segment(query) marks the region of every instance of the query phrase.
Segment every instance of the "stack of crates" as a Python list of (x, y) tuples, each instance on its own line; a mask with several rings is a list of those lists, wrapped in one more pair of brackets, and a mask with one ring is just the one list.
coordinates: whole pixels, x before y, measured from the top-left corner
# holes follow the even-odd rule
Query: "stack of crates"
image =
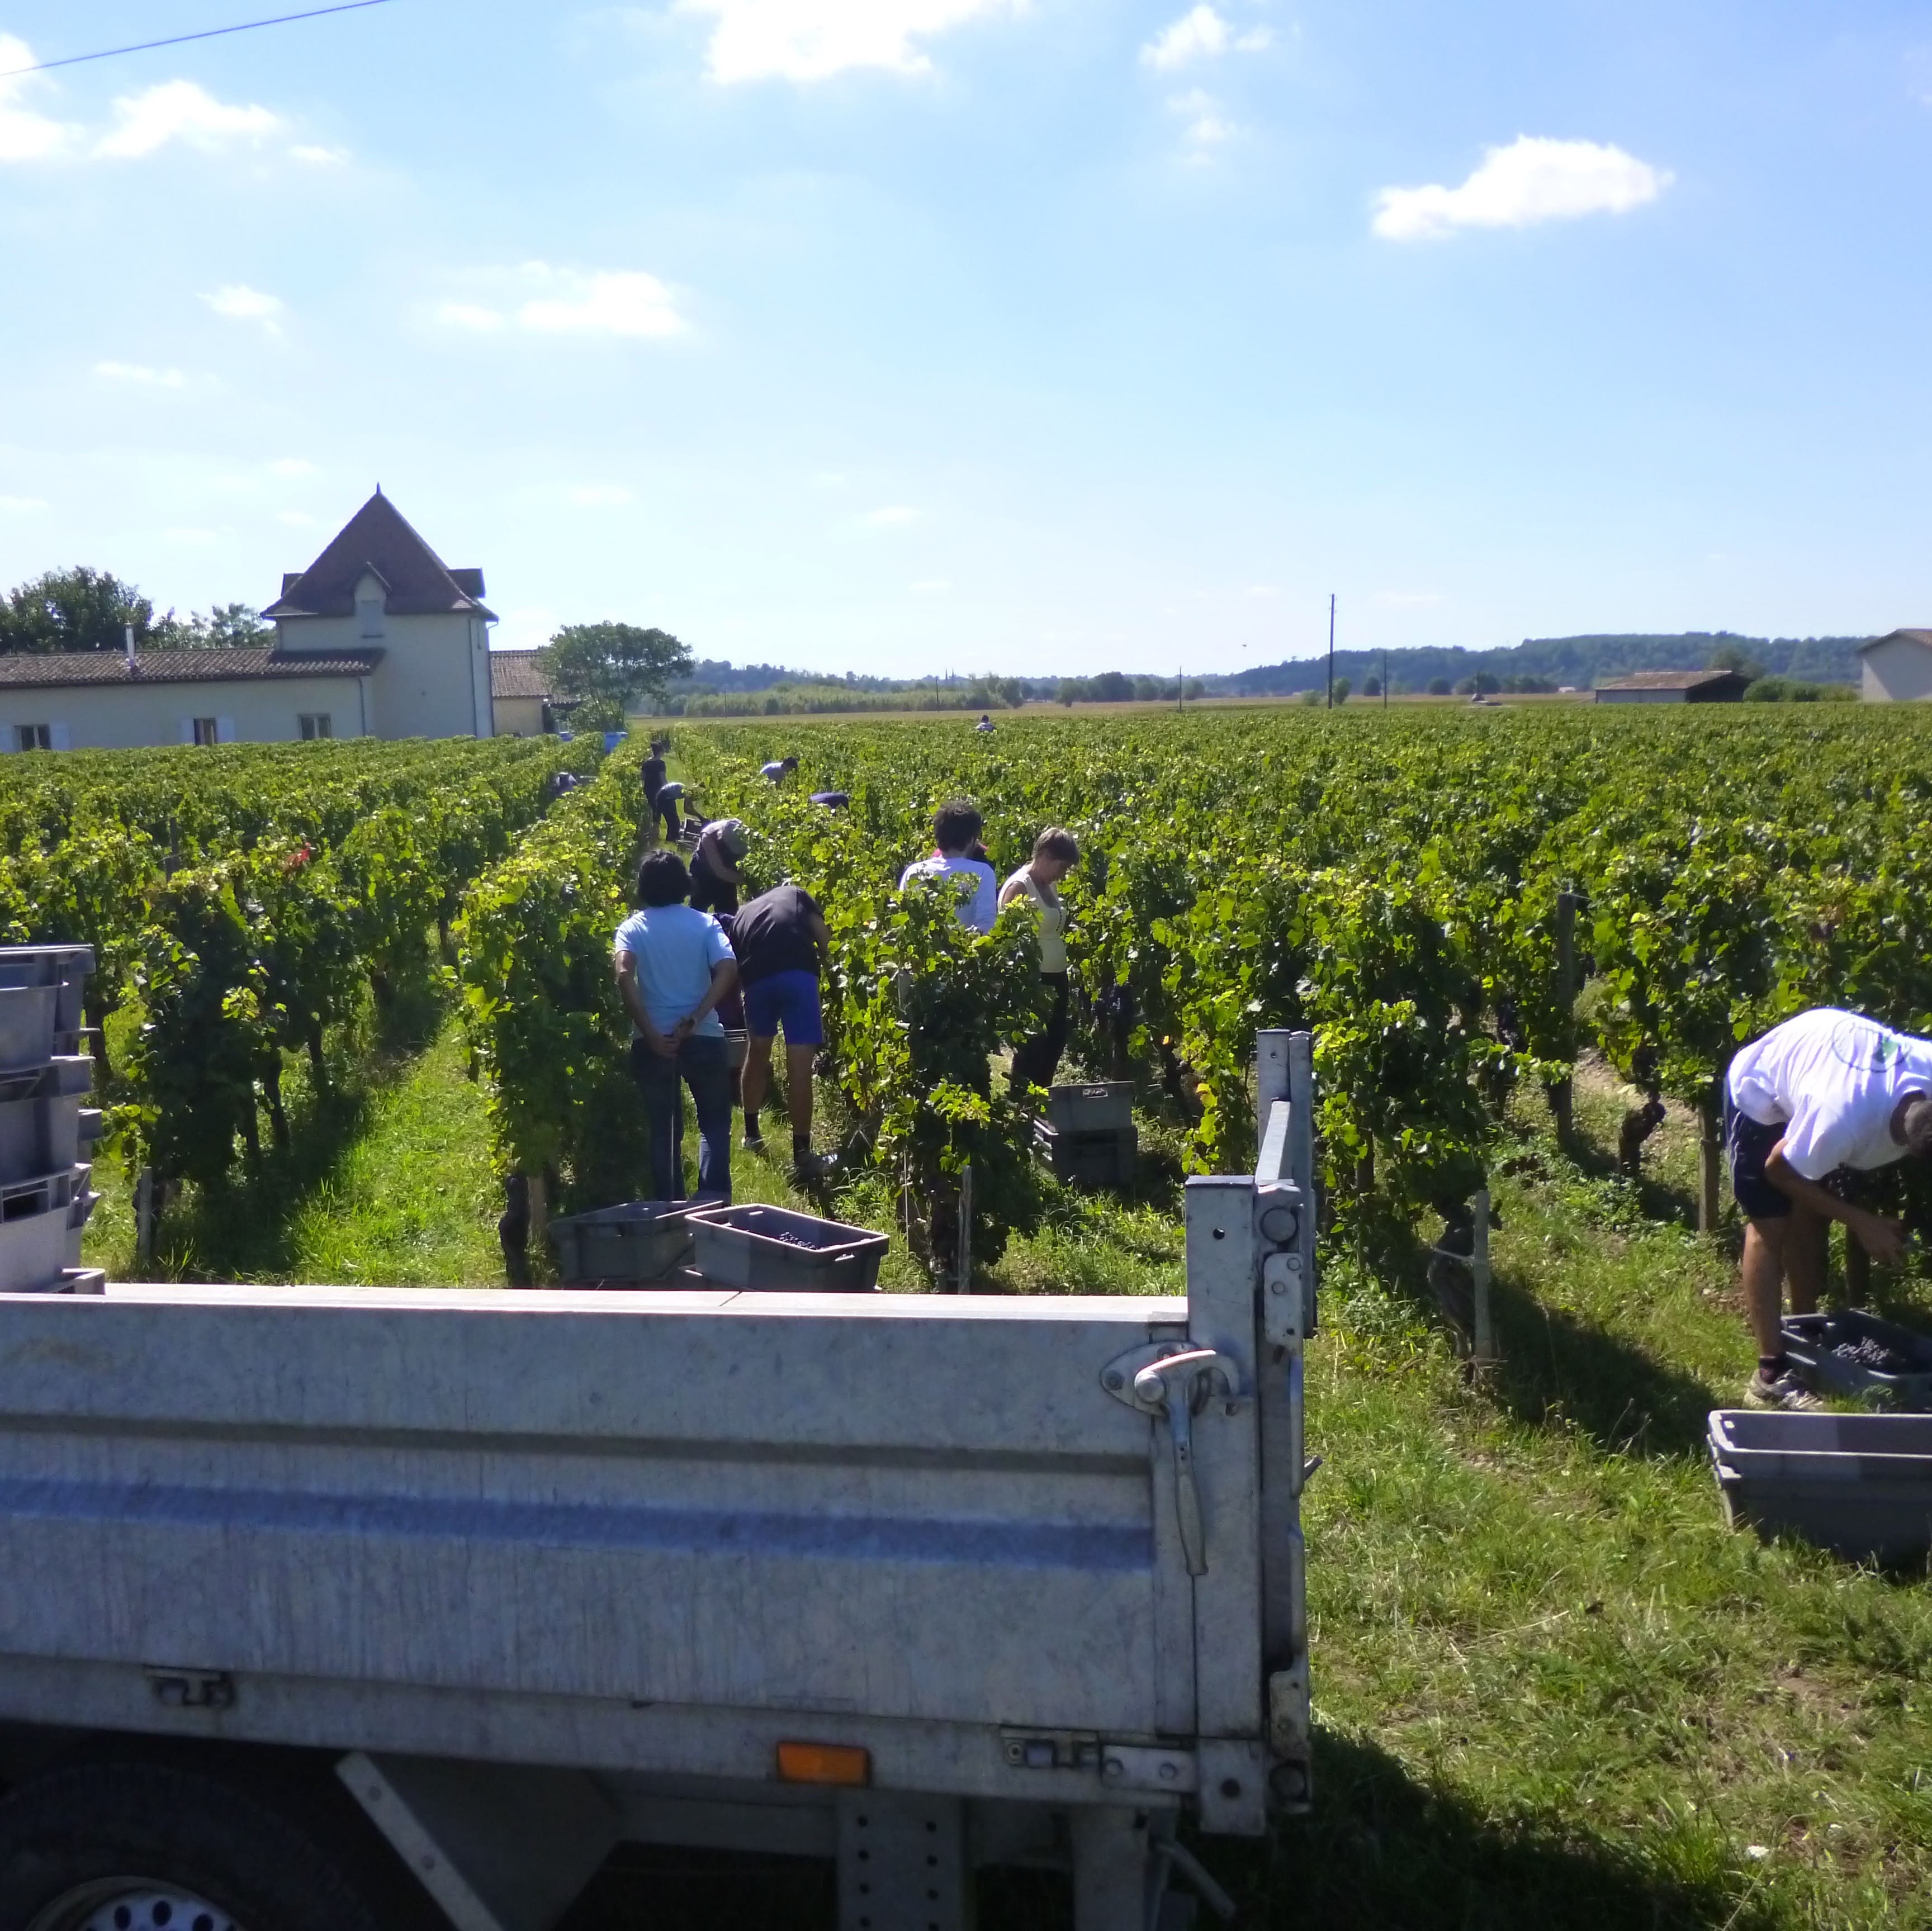
[(100, 1292), (104, 1276), (80, 1267), (82, 1230), (99, 1196), (90, 1189), (92, 1147), (100, 1130), (100, 1114), (83, 1104), (91, 1088), (92, 1061), (82, 1051), (82, 1004), (86, 981), (94, 964), (92, 951), (84, 946), (0, 947), (0, 1292)]
[(1130, 1186), (1137, 1167), (1138, 1140), (1132, 1111), (1134, 1089), (1132, 1081), (1106, 1081), (1054, 1086), (1049, 1090), (1046, 1114), (1035, 1126), (1036, 1146), (1058, 1178), (1072, 1186), (1088, 1191)]

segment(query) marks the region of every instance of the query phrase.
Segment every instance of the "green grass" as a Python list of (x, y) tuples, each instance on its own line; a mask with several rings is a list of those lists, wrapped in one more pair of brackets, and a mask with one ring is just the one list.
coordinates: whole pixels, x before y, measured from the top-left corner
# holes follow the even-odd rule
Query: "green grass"
[[(1689, 1231), (1696, 1153), (1690, 1123), (1676, 1114), (1648, 1147), (1640, 1184), (1611, 1177), (1620, 1098), (1609, 1081), (1580, 1084), (1576, 1158), (1558, 1153), (1533, 1102), (1514, 1108), (1496, 1158), (1496, 1306), (1503, 1361), (1486, 1381), (1470, 1379), (1413, 1267), (1331, 1255), (1308, 1378), (1310, 1447), (1325, 1458), (1306, 1502), (1318, 1737), (1315, 1812), (1262, 1846), (1205, 1840), (1201, 1852), (1241, 1899), (1245, 1925), (1551, 1931), (1556, 1927), (1932, 1927), (1932, 1606), (1923, 1574), (1887, 1576), (1725, 1529), (1702, 1442), (1706, 1411), (1731, 1402), (1751, 1364), (1727, 1243)], [(178, 1207), (163, 1229), (170, 1269), (202, 1278), (476, 1283), (501, 1280), (484, 1111), (452, 1023), (431, 1012), (410, 1033), (344, 1043), (332, 1095), (312, 1096), (293, 1081), (297, 1144), (252, 1186)], [(1066, 1195), (975, 1285), (1012, 1292), (1180, 1292), (1184, 1285), (1172, 1135), (1150, 1120), (1147, 1183), (1132, 1202)], [(890, 1230), (895, 1203), (876, 1182), (812, 1199), (790, 1185), (787, 1163), (734, 1151), (737, 1195), (826, 1210)], [(800, 1930), (832, 1921), (819, 1873), (746, 1873), (731, 1923)], [(998, 1881), (985, 1921), (1008, 1931), (1064, 1926), (1052, 1884)], [(89, 1255), (124, 1274), (131, 1237), (123, 1185), (103, 1163), (110, 1195), (89, 1233)], [(614, 1877), (572, 1919), (576, 1931), (658, 1922)], [(1893, 1308), (1932, 1314), (1923, 1279), (1880, 1282)], [(886, 1267), (887, 1286), (922, 1285), (901, 1240)], [(766, 1130), (781, 1157), (789, 1141), (776, 1112)]]

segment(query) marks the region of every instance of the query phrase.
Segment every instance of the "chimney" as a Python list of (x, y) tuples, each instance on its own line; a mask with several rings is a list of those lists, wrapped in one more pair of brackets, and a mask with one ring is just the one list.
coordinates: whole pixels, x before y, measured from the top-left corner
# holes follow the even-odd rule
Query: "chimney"
[(137, 675), (134, 625), (130, 622), (124, 628), (125, 661), (129, 676)]

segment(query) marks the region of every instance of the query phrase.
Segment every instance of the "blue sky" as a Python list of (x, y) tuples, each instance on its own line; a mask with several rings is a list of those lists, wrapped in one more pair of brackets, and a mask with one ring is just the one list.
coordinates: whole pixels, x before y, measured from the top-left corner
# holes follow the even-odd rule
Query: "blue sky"
[[(80, 560), (133, 577), (164, 605), (270, 599), (379, 481), (450, 562), (484, 567), (503, 643), (607, 615), (666, 626), (703, 654), (871, 672), (1225, 670), (1319, 649), (1332, 589), (1344, 643), (1489, 643), (1597, 628), (1866, 632), (1932, 621), (1922, 454), (1932, 426), (1932, 16), (1922, 5), (1642, 0), (677, 0), (642, 8), (399, 0), (352, 13), (0, 83), (0, 583)], [(280, 10), (258, 0), (0, 0), (0, 68)]]

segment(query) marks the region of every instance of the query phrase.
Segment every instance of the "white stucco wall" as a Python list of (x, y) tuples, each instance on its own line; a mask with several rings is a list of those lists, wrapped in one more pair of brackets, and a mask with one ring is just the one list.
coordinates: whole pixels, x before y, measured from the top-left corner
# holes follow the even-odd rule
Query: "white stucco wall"
[(1912, 701), (1932, 699), (1932, 648), (1906, 637), (1879, 642), (1862, 652), (1861, 693), (1863, 700), (1870, 702)]
[(385, 655), (370, 679), (370, 731), (384, 739), (492, 735), (487, 626), (482, 619), (460, 613), (416, 616), (384, 616), (380, 637), (368, 637), (358, 616), (282, 618), (277, 625), (282, 649), (302, 652), (357, 652), (380, 645)]
[(494, 699), (496, 734), (533, 736), (542, 733), (543, 727), (543, 700), (525, 696)]
[[(357, 679), (342, 677), (213, 681), (166, 684), (0, 689), (0, 752), (16, 749), (18, 726), (33, 724), (64, 727), (65, 748), (129, 748), (192, 742), (192, 720), (210, 716), (221, 721), (235, 742), (283, 742), (299, 739), (299, 718), (303, 713), (328, 715), (336, 738), (363, 735)], [(55, 744), (60, 748), (64, 733), (56, 731)]]

